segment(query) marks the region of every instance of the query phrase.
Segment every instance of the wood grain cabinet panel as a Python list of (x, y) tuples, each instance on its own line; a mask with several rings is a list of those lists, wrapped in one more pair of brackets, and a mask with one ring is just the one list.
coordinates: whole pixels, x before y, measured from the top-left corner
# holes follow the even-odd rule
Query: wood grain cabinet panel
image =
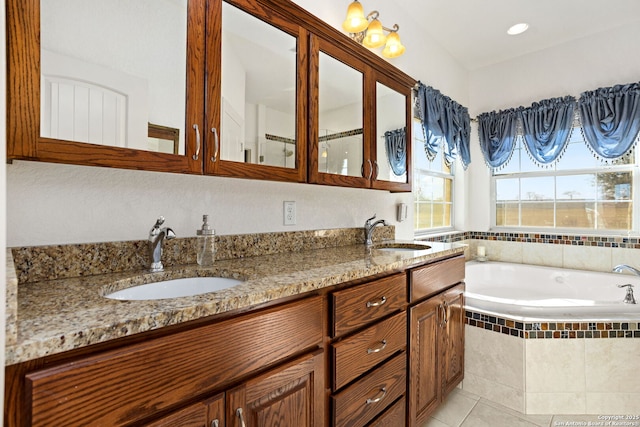
[(463, 379), (464, 369), (464, 285), (459, 285), (450, 289), (443, 294), (443, 299), (445, 303), (446, 317), (447, 321), (444, 327), (444, 354), (442, 370), (443, 391), (445, 396), (455, 388), (459, 382)]
[(178, 426), (183, 427), (224, 427), (224, 405), (225, 401), (224, 392), (206, 401), (198, 402), (185, 408), (152, 422), (143, 424), (146, 427), (174, 427)]
[(354, 379), (406, 347), (406, 313), (400, 313), (388, 319), (375, 324), (358, 333), (332, 345), (335, 365), (334, 391), (342, 387)]
[(248, 381), (239, 387), (227, 393), (227, 426), (286, 427), (324, 427), (324, 361), (322, 353), (316, 353), (302, 358)]
[(372, 423), (367, 426), (369, 427), (400, 427), (406, 425), (406, 401), (404, 397), (395, 403), (376, 419)]
[(408, 414), (411, 425), (422, 425), (448, 394), (463, 379), (464, 371), (464, 284), (460, 283), (440, 293), (409, 308), (410, 341), (409, 346), (409, 397)]
[(359, 381), (353, 384), (337, 394), (333, 398), (334, 418), (336, 427), (344, 426), (355, 427), (364, 426), (405, 392), (406, 386), (406, 355), (402, 354), (397, 356)]
[(320, 296), (244, 315), (224, 321), (95, 355), (54, 367), (26, 374), (26, 384), (33, 426), (48, 426), (54, 419), (57, 425), (100, 425), (119, 426), (142, 420), (187, 400), (218, 388), (225, 384), (292, 356), (317, 347), (322, 341), (323, 302)]
[(405, 273), (400, 273), (379, 280), (333, 293), (332, 297), (333, 317), (333, 337), (345, 334), (396, 311), (402, 310), (406, 303), (407, 284)]
[[(332, 358), (330, 375), (332, 396), (331, 426), (361, 426), (379, 418), (380, 414), (401, 398), (403, 402), (406, 390), (407, 307), (407, 274), (403, 272), (335, 292), (330, 295), (332, 320), (331, 327), (334, 340), (330, 344)], [(396, 415), (388, 415), (389, 419), (397, 420)], [(406, 411), (403, 403), (402, 414)]]
[(440, 401), (441, 396), (440, 387), (441, 378), (439, 366), (439, 355), (442, 351), (439, 331), (442, 320), (441, 301), (437, 296), (409, 309), (410, 339), (410, 358), (409, 415), (411, 419), (423, 419), (436, 408)]
[(465, 274), (465, 261), (464, 256), (458, 256), (411, 270), (410, 275), (410, 302), (415, 302), (421, 299), (438, 293), (455, 284), (464, 280)]

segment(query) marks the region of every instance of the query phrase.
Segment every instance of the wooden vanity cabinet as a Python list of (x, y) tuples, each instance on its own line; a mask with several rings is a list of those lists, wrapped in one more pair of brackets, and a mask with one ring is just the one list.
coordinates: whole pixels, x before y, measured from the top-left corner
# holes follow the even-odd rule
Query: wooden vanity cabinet
[(227, 427), (259, 426), (264, 427), (278, 426), (299, 427), (324, 427), (324, 358), (322, 352), (317, 352), (296, 360), (267, 373), (254, 378), (227, 392)]
[[(86, 426), (172, 425), (178, 419), (189, 425), (201, 425), (203, 418), (209, 425), (217, 418), (220, 426), (242, 426), (236, 412), (241, 408), (245, 418), (251, 420), (251, 426), (271, 426), (276, 418), (282, 426), (324, 426), (324, 360), (321, 348), (323, 339), (324, 299), (318, 296), (234, 317), (229, 319), (97, 353), (51, 363), (26, 362), (24, 370), (15, 366), (8, 370), (11, 384), (22, 384), (16, 395), (23, 393), (24, 399), (6, 399), (5, 422), (6, 427), (55, 425)], [(41, 368), (28, 368), (37, 365)]]
[(392, 410), (393, 415), (385, 415), (396, 420), (397, 407), (389, 408), (405, 398), (406, 392), (406, 288), (406, 274), (398, 273), (393, 275), (332, 293), (329, 298), (330, 302), (332, 338), (331, 345), (331, 422), (331, 426), (363, 426), (382, 417), (387, 409)]
[(225, 426), (224, 411), (225, 407), (224, 392), (206, 401), (199, 402), (182, 409), (149, 423), (145, 423), (143, 427), (173, 427), (177, 426), (184, 427), (221, 427)]
[(409, 273), (411, 302), (408, 312), (410, 334), (409, 353), (409, 372), (408, 385), (409, 391), (408, 408), (409, 426), (419, 426), (426, 422), (429, 416), (444, 399), (450, 391), (458, 385), (463, 378), (464, 366), (464, 257), (460, 256), (411, 270)]

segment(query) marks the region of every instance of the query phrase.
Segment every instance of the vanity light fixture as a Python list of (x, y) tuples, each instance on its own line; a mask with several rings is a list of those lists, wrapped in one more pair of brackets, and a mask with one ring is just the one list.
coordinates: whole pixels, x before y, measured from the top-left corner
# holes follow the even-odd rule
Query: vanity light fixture
[(401, 42), (398, 33), (399, 27), (396, 23), (391, 29), (383, 26), (379, 19), (379, 12), (374, 10), (365, 16), (362, 4), (358, 0), (354, 0), (348, 7), (346, 18), (342, 25), (343, 29), (350, 34), (352, 39), (370, 49), (374, 49), (385, 46), (381, 54), (388, 58), (394, 58), (404, 54), (405, 48)]
[(519, 23), (512, 26), (507, 30), (507, 34), (512, 35), (517, 35), (522, 33), (526, 31), (529, 27), (530, 26), (526, 23)]

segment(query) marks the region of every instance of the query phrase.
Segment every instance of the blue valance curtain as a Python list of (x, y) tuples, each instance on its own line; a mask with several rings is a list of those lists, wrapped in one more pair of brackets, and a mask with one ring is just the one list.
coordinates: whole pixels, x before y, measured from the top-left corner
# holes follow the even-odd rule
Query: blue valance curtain
[(406, 141), (406, 128), (401, 128), (390, 131), (386, 131), (384, 135), (385, 139), (385, 144), (387, 156), (392, 172), (397, 176), (403, 175), (406, 171), (407, 144)]
[(517, 110), (513, 109), (503, 111), (483, 113), (478, 116), (478, 126), (480, 146), (487, 164), (492, 168), (498, 168), (507, 163), (511, 156), (515, 147)]
[(578, 103), (581, 116), (583, 134), (590, 148), (600, 157), (607, 160), (619, 158), (628, 152), (633, 146), (640, 131), (640, 83), (618, 85), (608, 88), (600, 88), (596, 90), (582, 93)]
[(531, 107), (520, 109), (518, 114), (522, 122), (523, 136), (529, 153), (534, 161), (542, 166), (552, 163), (559, 158), (566, 148), (571, 131), (574, 115), (575, 97), (568, 96), (563, 98), (555, 98), (533, 103)]
[(449, 166), (459, 153), (464, 169), (470, 164), (470, 120), (467, 108), (462, 106), (449, 98), (441, 94), (438, 90), (419, 82), (416, 91), (416, 109), (417, 116), (421, 121), (425, 139), (424, 149), (428, 159), (433, 160), (438, 152), (439, 148), (443, 143), (445, 161)]
[(517, 133), (521, 132), (528, 152), (533, 161), (540, 165), (548, 165), (559, 159), (566, 148), (577, 109), (585, 141), (593, 152), (602, 159), (607, 160), (617, 159), (630, 152), (640, 135), (640, 83), (632, 83), (582, 93), (578, 102), (570, 96), (545, 100), (534, 103), (528, 108), (522, 107), (496, 112), (483, 113), (478, 116), (480, 145), (487, 165), (492, 168), (500, 168), (511, 158)]

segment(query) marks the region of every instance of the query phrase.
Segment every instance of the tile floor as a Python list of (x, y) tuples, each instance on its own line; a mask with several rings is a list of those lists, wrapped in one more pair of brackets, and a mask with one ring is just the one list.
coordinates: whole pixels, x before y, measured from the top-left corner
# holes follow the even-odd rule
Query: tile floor
[(588, 425), (589, 420), (593, 423), (599, 420), (597, 415), (526, 415), (505, 407), (476, 395), (457, 388), (451, 393), (443, 404), (423, 427), (550, 427), (566, 425)]

